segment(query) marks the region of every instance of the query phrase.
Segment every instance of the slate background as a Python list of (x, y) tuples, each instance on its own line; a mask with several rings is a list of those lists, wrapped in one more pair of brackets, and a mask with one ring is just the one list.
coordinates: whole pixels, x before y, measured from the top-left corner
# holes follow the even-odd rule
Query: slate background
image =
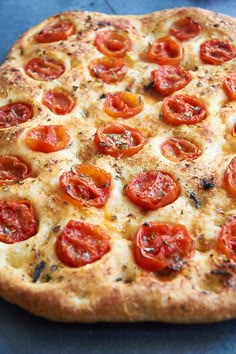
[[(50, 322), (33, 316), (15, 306), (0, 300), (0, 354), (76, 354), (140, 354), (150, 354), (154, 353), (163, 354), (221, 354), (236, 353), (236, 340), (235, 336), (236, 326), (236, 320), (216, 324), (198, 325), (176, 325), (156, 323), (116, 324), (101, 323), (97, 324), (62, 324)], [(0, 0), (0, 63), (3, 61), (14, 42), (20, 34), (30, 27), (38, 23), (49, 16), (65, 10), (81, 10), (98, 11), (107, 13), (128, 14), (141, 14), (168, 8), (194, 6), (205, 8), (216, 11), (236, 17), (236, 2), (232, 0), (181, 0), (172, 1), (146, 0), (142, 1), (134, 0), (122, 0), (116, 1), (98, 0), (92, 1), (78, 0)]]

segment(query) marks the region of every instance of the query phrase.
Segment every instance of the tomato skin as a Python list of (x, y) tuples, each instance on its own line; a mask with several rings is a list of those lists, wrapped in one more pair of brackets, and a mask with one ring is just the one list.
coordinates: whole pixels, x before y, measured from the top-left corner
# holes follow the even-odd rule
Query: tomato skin
[(226, 41), (218, 39), (212, 39), (206, 41), (201, 44), (200, 49), (200, 57), (203, 62), (209, 64), (215, 65), (219, 65), (234, 58), (236, 55), (236, 48)]
[(39, 42), (40, 43), (49, 43), (67, 39), (67, 38), (73, 34), (74, 34), (76, 29), (75, 26), (72, 22), (66, 21), (59, 21), (55, 23), (45, 28), (44, 28), (34, 36), (35, 41)]
[(134, 177), (128, 184), (126, 189), (126, 193), (128, 197), (131, 201), (145, 209), (150, 210), (155, 210), (163, 207), (169, 204), (174, 202), (179, 196), (181, 191), (181, 187), (171, 174), (163, 171), (156, 170), (152, 170), (143, 172)]
[(225, 171), (224, 176), (224, 181), (225, 187), (228, 193), (234, 197), (236, 197), (236, 157), (234, 157), (229, 164)]
[(169, 36), (168, 36), (157, 39), (149, 46), (147, 53), (147, 60), (161, 65), (165, 64), (170, 65), (178, 65), (182, 59), (183, 55), (183, 50), (180, 44), (173, 38)]
[(151, 77), (154, 82), (155, 82), (154, 89), (159, 93), (165, 96), (170, 94), (182, 88), (188, 84), (190, 82), (191, 78), (191, 74), (187, 71), (184, 68), (171, 65), (163, 65), (154, 70), (151, 73)]
[(195, 159), (199, 157), (201, 153), (201, 151), (198, 147), (198, 146), (188, 140), (187, 140), (183, 138), (169, 138), (162, 143), (160, 148), (161, 152), (164, 156), (166, 158), (174, 162), (183, 161), (183, 160), (190, 161)]
[(91, 61), (89, 65), (89, 70), (92, 77), (98, 78), (102, 80), (106, 83), (109, 84), (121, 81), (125, 75), (128, 69), (127, 68), (123, 59), (121, 58), (105, 57), (101, 57), (103, 58), (98, 58)]
[(33, 107), (29, 104), (21, 102), (13, 102), (15, 103), (10, 103), (1, 107), (0, 108), (0, 128), (6, 128), (20, 124), (21, 124), (27, 121), (32, 118), (34, 113), (33, 111)]
[(59, 77), (64, 73), (65, 69), (64, 65), (60, 62), (55, 60), (43, 58), (32, 58), (32, 59), (28, 61), (24, 68), (27, 75), (30, 77), (35, 80), (42, 81), (49, 81), (54, 80)]
[(9, 185), (10, 184), (18, 183), (17, 182), (27, 178), (31, 175), (32, 171), (30, 167), (24, 160), (17, 156), (9, 155), (1, 155), (0, 158), (0, 186), (5, 184)]
[(148, 222), (141, 225), (134, 236), (133, 243), (135, 259), (138, 265), (147, 270), (153, 272), (157, 272), (167, 268), (177, 271), (180, 271), (183, 265), (184, 261), (190, 258), (194, 251), (194, 243), (187, 230), (184, 225), (179, 224), (161, 223)]
[(31, 150), (36, 151), (47, 153), (58, 151), (63, 149), (67, 147), (70, 140), (70, 137), (63, 125), (53, 125), (47, 126), (42, 125), (37, 127), (36, 127), (29, 130), (26, 135), (25, 141), (27, 145)]
[(230, 220), (226, 221), (222, 228), (217, 242), (216, 249), (224, 254), (230, 259), (236, 262), (236, 216), (233, 216)]
[(164, 119), (167, 123), (174, 125), (179, 125), (184, 124), (189, 125), (196, 124), (200, 122), (206, 118), (207, 114), (207, 110), (204, 101), (194, 96), (182, 95), (174, 95), (176, 96), (171, 96), (164, 98), (163, 102), (162, 111)]
[(96, 148), (100, 153), (112, 156), (118, 158), (128, 157), (132, 156), (142, 149), (146, 141), (145, 137), (138, 130), (122, 124), (116, 123), (108, 123), (103, 126), (97, 129), (94, 141)]
[(108, 173), (101, 169), (97, 167), (87, 164), (78, 164), (69, 171), (63, 173), (60, 177), (60, 189), (65, 200), (77, 207), (94, 207), (99, 208), (104, 206), (108, 199), (111, 191), (111, 177)]
[(63, 263), (70, 267), (80, 267), (94, 262), (100, 259), (110, 250), (110, 246), (109, 242), (110, 238), (103, 230), (103, 229), (96, 225), (88, 224), (74, 220), (70, 220), (67, 224), (63, 231), (57, 236), (56, 247), (56, 252), (58, 257), (61, 261)]
[(37, 222), (34, 213), (33, 208), (30, 202), (26, 200), (15, 201), (5, 200), (0, 200), (0, 242), (10, 244), (18, 242), (23, 241), (33, 236), (37, 233)]
[(132, 46), (131, 41), (128, 36), (125, 32), (114, 31), (110, 30), (103, 30), (105, 31), (100, 31), (97, 35), (95, 39), (95, 45), (100, 52), (109, 57), (122, 58), (125, 56), (126, 52), (130, 50)]
[(108, 94), (105, 101), (103, 109), (108, 115), (112, 117), (116, 117), (129, 118), (134, 116), (141, 112), (143, 109), (144, 105), (143, 101), (139, 95), (126, 91), (121, 91), (116, 93)]
[(66, 91), (57, 89), (58, 90), (50, 90), (45, 92), (42, 99), (42, 103), (47, 107), (54, 113), (58, 115), (64, 115), (70, 113), (73, 109), (75, 105), (74, 99)]
[(236, 100), (236, 76), (235, 74), (227, 77), (226, 77), (223, 83), (223, 88), (228, 97), (228, 99), (232, 101), (235, 100)]
[(191, 17), (186, 17), (178, 20), (173, 23), (170, 29), (170, 34), (177, 38), (178, 40), (183, 41), (188, 40), (195, 37), (196, 36), (201, 32), (201, 25)]

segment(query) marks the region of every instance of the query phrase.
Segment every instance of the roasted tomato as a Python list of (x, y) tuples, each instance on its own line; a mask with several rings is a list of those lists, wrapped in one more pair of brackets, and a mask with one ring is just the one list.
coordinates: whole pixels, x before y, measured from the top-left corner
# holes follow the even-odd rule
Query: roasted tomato
[(138, 130), (122, 124), (116, 123), (107, 123), (107, 124), (97, 129), (96, 134), (94, 138), (94, 142), (96, 146), (96, 148), (100, 153), (110, 155), (116, 158), (120, 158), (125, 157), (132, 156), (142, 149), (146, 141), (145, 137)]
[(0, 158), (0, 185), (7, 184), (11, 184), (16, 183), (24, 179), (28, 178), (31, 174), (31, 169), (29, 165), (24, 160), (19, 157), (10, 155), (1, 155)]
[(11, 244), (17, 242), (23, 241), (33, 236), (37, 233), (37, 223), (32, 206), (30, 202), (25, 200), (18, 201), (0, 200), (0, 242)]
[(226, 41), (218, 39), (211, 39), (202, 43), (200, 47), (200, 57), (203, 62), (208, 64), (219, 65), (234, 58), (236, 55), (236, 48)]
[(47, 153), (58, 151), (63, 149), (67, 147), (70, 140), (70, 137), (63, 125), (52, 125), (48, 126), (42, 125), (37, 127), (33, 128), (27, 132), (26, 136), (25, 141), (28, 147), (32, 150)]
[(70, 220), (62, 232), (57, 236), (56, 247), (56, 252), (58, 257), (62, 262), (68, 266), (73, 267), (80, 267), (94, 262), (100, 259), (110, 250), (109, 237), (99, 226), (95, 225), (88, 224), (74, 220)]
[(124, 60), (121, 58), (105, 57), (101, 57), (103, 58), (98, 58), (93, 60), (89, 65), (89, 70), (92, 77), (95, 77), (100, 79), (104, 82), (108, 84), (109, 84), (121, 81), (125, 75), (127, 71), (127, 67), (125, 64)]
[(17, 125), (23, 123), (27, 121), (33, 117), (33, 107), (29, 104), (28, 104), (21, 102), (17, 102), (13, 103), (10, 103), (1, 107), (0, 108), (0, 128), (6, 128)]
[(69, 171), (64, 173), (60, 178), (60, 188), (64, 199), (70, 203), (78, 207), (84, 206), (87, 207), (91, 207), (91, 206), (99, 208), (105, 205), (107, 201), (110, 194), (111, 188), (111, 177), (108, 173), (97, 167), (87, 164), (80, 164), (75, 166)]
[(72, 97), (69, 93), (63, 90), (59, 89), (55, 90), (50, 90), (45, 92), (42, 99), (42, 103), (46, 106), (54, 113), (58, 115), (64, 115), (70, 113), (73, 109), (75, 105), (74, 99)]
[(180, 271), (185, 261), (189, 259), (193, 253), (194, 249), (194, 243), (187, 230), (184, 225), (177, 224), (161, 223), (145, 222), (137, 231), (134, 237), (133, 241), (134, 253), (135, 259), (138, 265), (145, 269), (153, 272), (157, 272), (167, 268), (169, 268), (175, 271)]
[(157, 69), (152, 71), (151, 73), (151, 77), (154, 82), (154, 89), (159, 93), (165, 96), (170, 94), (182, 88), (187, 85), (190, 81), (191, 80), (191, 76), (189, 72), (184, 69), (184, 68), (171, 65), (162, 65), (157, 68)]
[(163, 142), (161, 146), (161, 152), (164, 156), (166, 158), (172, 161), (176, 162), (184, 160), (189, 161), (193, 160), (199, 157), (201, 153), (201, 151), (197, 145), (184, 138), (169, 138)]
[(177, 125), (185, 124), (189, 125), (198, 123), (205, 119), (207, 115), (207, 110), (204, 101), (194, 96), (182, 95), (177, 95), (175, 96), (171, 96), (167, 97), (163, 100), (162, 113), (165, 121), (170, 124)]
[(143, 172), (134, 177), (128, 184), (126, 189), (126, 193), (129, 199), (136, 204), (144, 208), (144, 209), (153, 210), (163, 207), (175, 201), (179, 197), (181, 190), (181, 188), (179, 184), (171, 174), (169, 173), (157, 170), (153, 170), (151, 171)]
[(142, 111), (144, 104), (142, 99), (139, 95), (132, 93), (128, 91), (123, 91), (107, 95), (106, 98), (104, 105), (104, 111), (109, 115), (113, 117), (116, 117), (129, 118), (135, 115), (136, 115)]
[(233, 196), (236, 197), (236, 157), (234, 157), (229, 164), (225, 171), (224, 176), (224, 182), (227, 192)]
[(75, 26), (72, 22), (68, 21), (60, 21), (59, 19), (59, 21), (48, 26), (40, 30), (34, 37), (35, 40), (40, 43), (47, 43), (54, 42), (62, 40), (65, 40), (70, 36), (75, 33)]
[(228, 97), (228, 99), (232, 101), (232, 100), (236, 100), (236, 74), (233, 74), (233, 75), (226, 77), (223, 83), (223, 88)]
[(170, 34), (176, 37), (178, 40), (183, 41), (193, 38), (198, 35), (201, 31), (201, 25), (191, 17), (186, 17), (178, 20), (173, 23), (170, 29)]
[(44, 81), (49, 81), (54, 80), (61, 76), (64, 73), (65, 69), (64, 65), (60, 62), (51, 59), (41, 58), (31, 58), (25, 66), (25, 71), (28, 76), (35, 80)]
[(217, 243), (216, 247), (218, 251), (223, 253), (224, 254), (230, 259), (236, 262), (236, 216), (235, 216), (230, 219), (230, 220), (226, 221), (221, 230)]
[(156, 40), (151, 44), (150, 45), (147, 52), (147, 59), (148, 61), (163, 65), (163, 64), (178, 65), (182, 59), (183, 55), (183, 50), (180, 44), (173, 38), (169, 36), (165, 36), (167, 37), (160, 38)]
[(126, 52), (130, 50), (132, 46), (131, 41), (126, 32), (115, 31), (109, 30), (103, 30), (105, 31), (100, 31), (97, 35), (95, 41), (95, 45), (99, 51), (105, 55), (105, 56), (112, 57), (121, 58), (125, 56)]

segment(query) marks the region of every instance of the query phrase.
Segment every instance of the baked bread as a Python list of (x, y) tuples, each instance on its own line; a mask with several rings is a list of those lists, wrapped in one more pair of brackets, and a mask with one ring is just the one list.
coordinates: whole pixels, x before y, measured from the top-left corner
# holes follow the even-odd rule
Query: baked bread
[(162, 321), (180, 323), (208, 322), (224, 320), (236, 316), (236, 245), (236, 104), (235, 43), (236, 23), (235, 19), (198, 8), (182, 8), (162, 11), (140, 16), (122, 16), (76, 11), (59, 14), (30, 29), (18, 39), (0, 70), (0, 296), (37, 315), (56, 321), (75, 322), (118, 321)]

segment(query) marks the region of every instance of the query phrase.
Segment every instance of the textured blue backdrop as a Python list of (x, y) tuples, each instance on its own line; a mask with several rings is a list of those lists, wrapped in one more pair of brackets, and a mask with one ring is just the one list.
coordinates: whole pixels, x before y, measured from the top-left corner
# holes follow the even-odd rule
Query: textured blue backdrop
[[(34, 317), (15, 306), (0, 300), (0, 354), (39, 354), (43, 353), (52, 354), (108, 354), (134, 354), (138, 353), (147, 354), (157, 353), (162, 354), (172, 353), (179, 354), (221, 354), (236, 353), (236, 341), (235, 337), (236, 321), (215, 324), (182, 326), (156, 323), (128, 324), (91, 324), (87, 325), (77, 324), (61, 324), (53, 323)], [(196, 6), (220, 12), (236, 17), (236, 0), (194, 0), (170, 1), (146, 0), (142, 1), (132, 0), (107, 1), (103, 0), (88, 1), (84, 0), (0, 0), (0, 63), (4, 60), (7, 53), (19, 35), (27, 29), (49, 16), (65, 10), (72, 10), (77, 9), (110, 13), (129, 14), (141, 14), (168, 8), (186, 6)]]

